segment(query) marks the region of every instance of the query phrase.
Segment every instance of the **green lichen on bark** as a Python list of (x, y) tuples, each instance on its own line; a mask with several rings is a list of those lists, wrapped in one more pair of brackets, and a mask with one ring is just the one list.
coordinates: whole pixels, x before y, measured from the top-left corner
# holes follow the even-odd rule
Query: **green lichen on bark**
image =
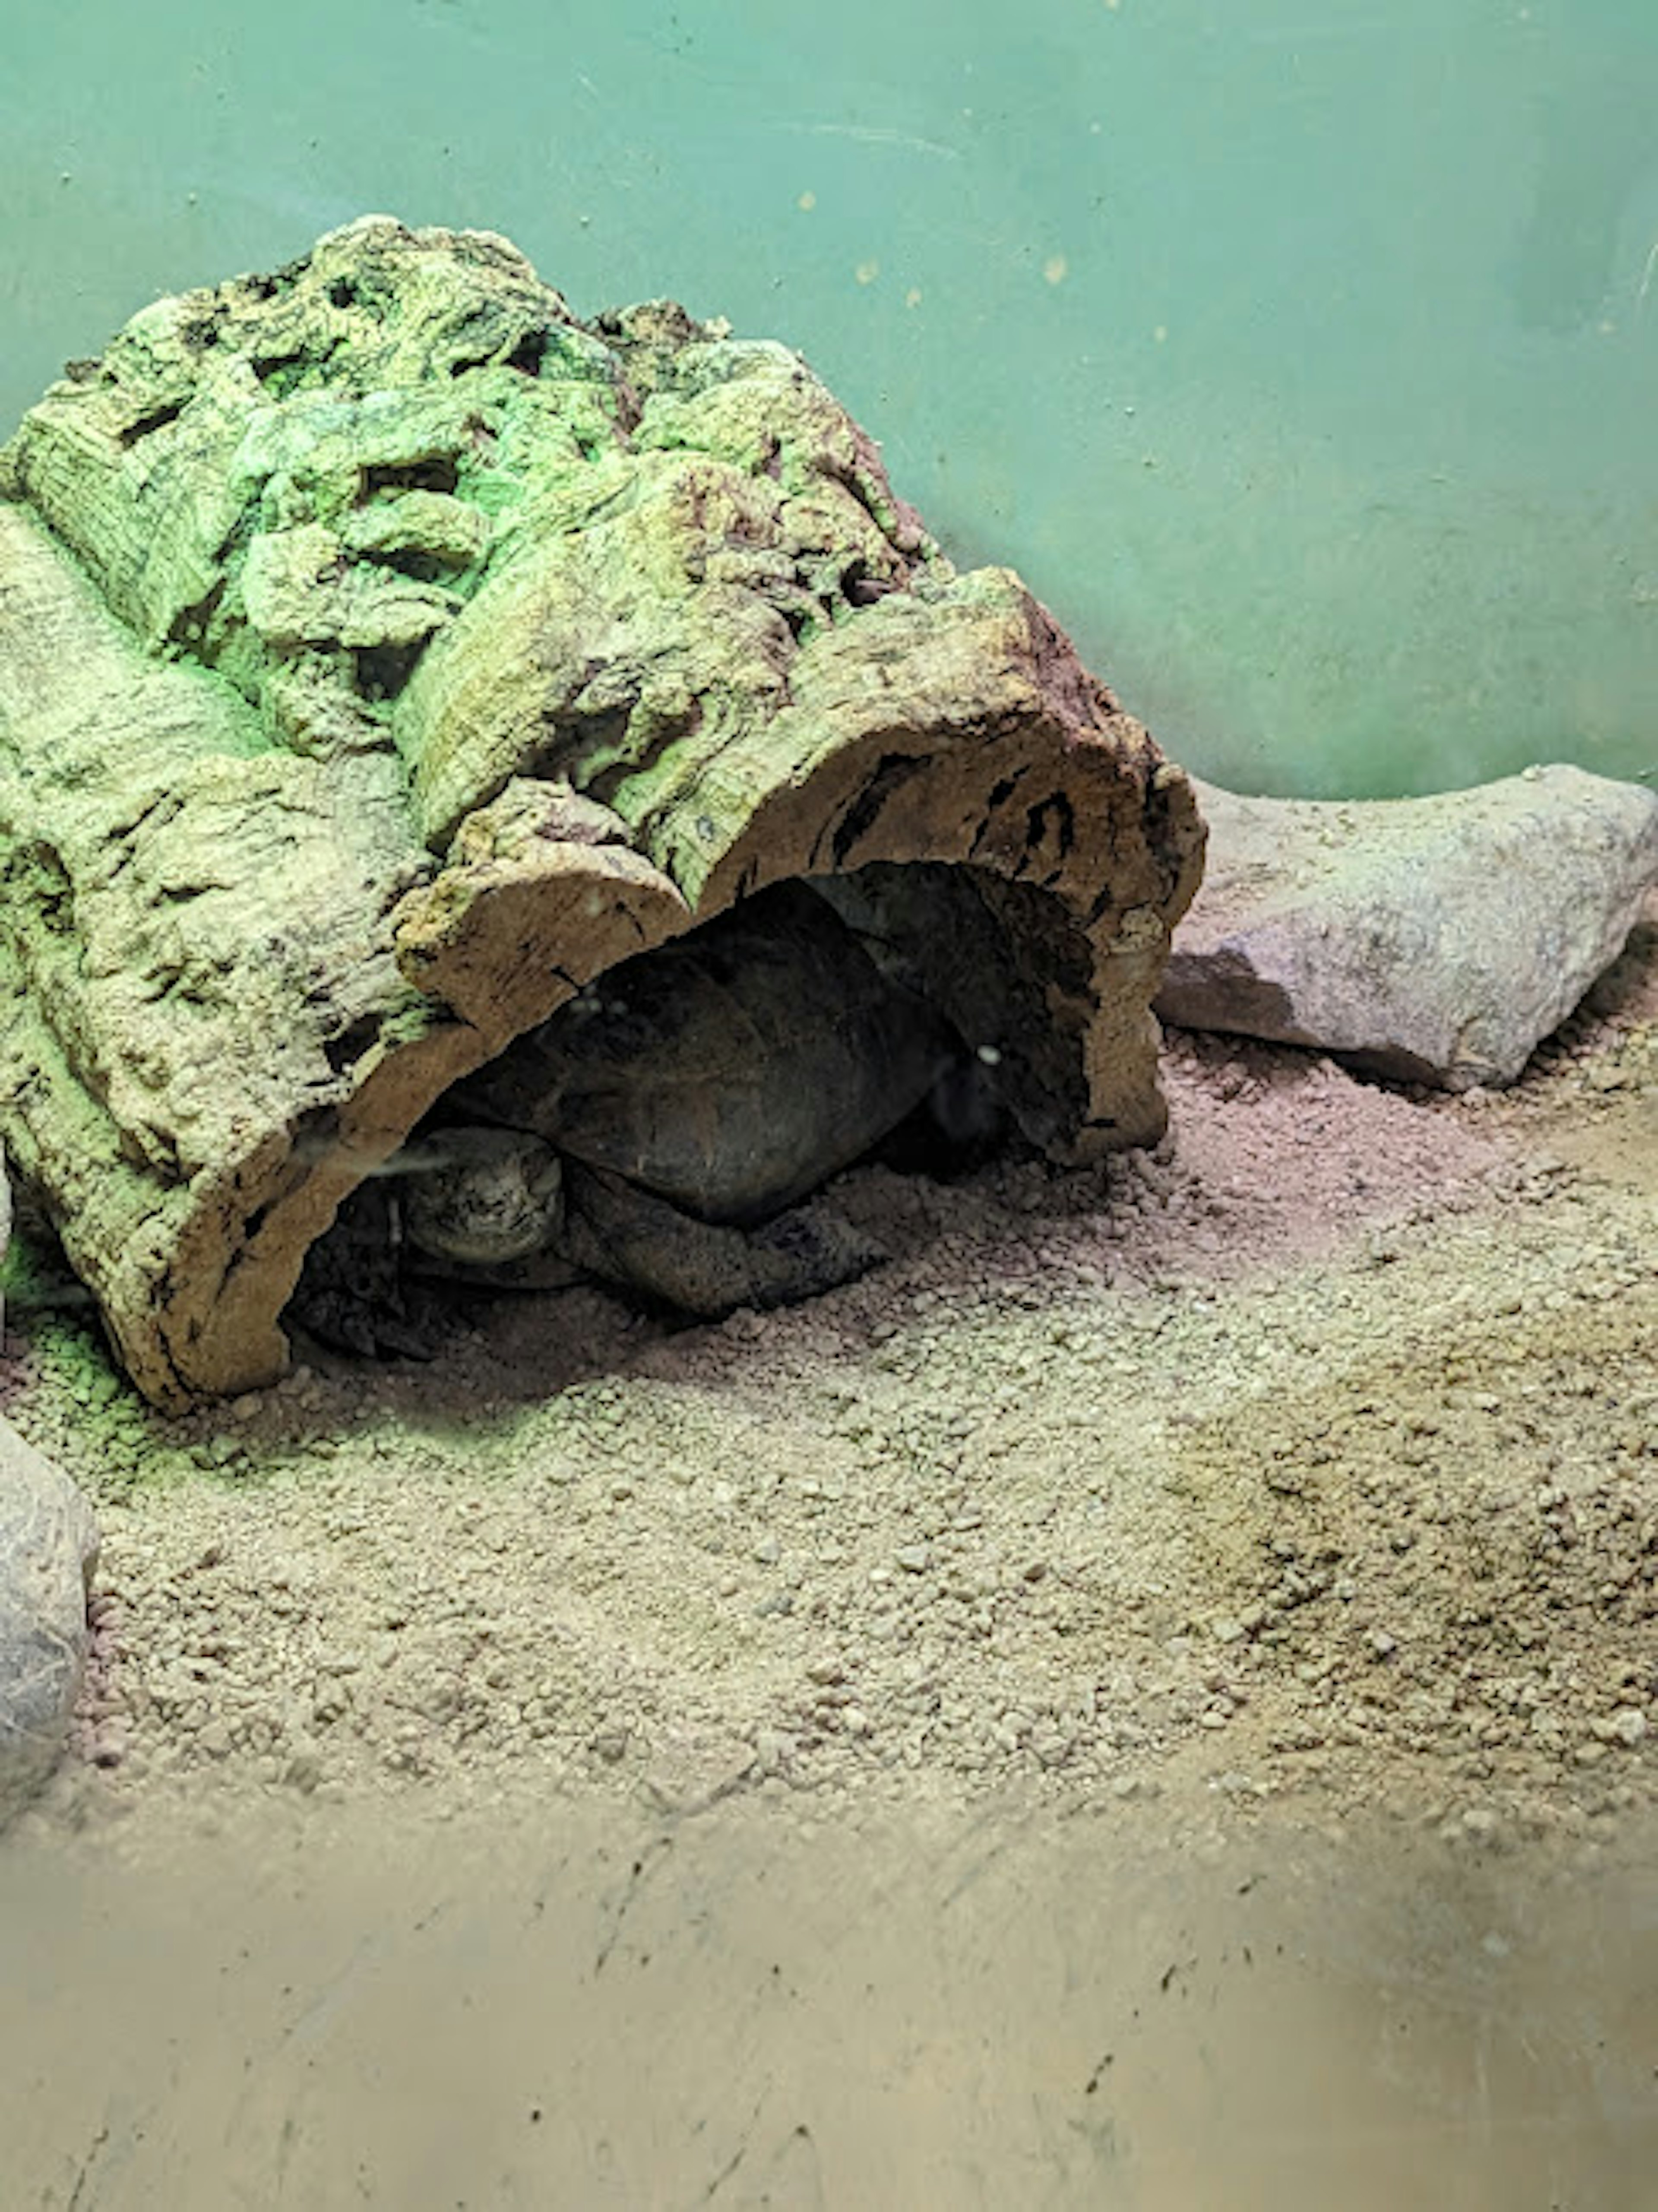
[(601, 969), (780, 877), (929, 861), (980, 876), (1029, 1023), (1014, 1111), (1058, 1157), (1149, 1138), (1161, 1125), (1148, 1006), (1174, 921), (1196, 885), (1201, 835), (1189, 792), (1010, 571), (957, 574), (889, 484), (876, 447), (796, 354), (659, 302), (580, 319), (505, 240), (370, 218), (332, 234), (289, 268), (158, 301), (46, 395), (0, 456), (0, 1135), (45, 1200), (140, 1387), (167, 1404), (269, 1378), (285, 1357), (278, 1316), (306, 1250), (345, 1194), (445, 1088)]

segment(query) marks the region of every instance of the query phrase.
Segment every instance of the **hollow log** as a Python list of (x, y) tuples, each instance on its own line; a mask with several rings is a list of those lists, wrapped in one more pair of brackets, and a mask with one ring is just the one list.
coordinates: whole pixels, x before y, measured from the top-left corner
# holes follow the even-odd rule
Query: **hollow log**
[(1004, 1100), (1029, 1137), (1060, 1162), (1153, 1141), (1164, 1126), (1150, 1001), (1201, 869), (1202, 830), (1191, 789), (1010, 570), (957, 572), (889, 483), (877, 449), (796, 354), (659, 302), (580, 320), (505, 240), (367, 218), (330, 234), (291, 267), (155, 302), (46, 394), (0, 455), (0, 1139), (92, 1291), (132, 1381), (165, 1408), (269, 1382), (288, 1357), (281, 1317), (308, 1246), (445, 1090), (612, 964), (693, 927), (763, 884), (797, 875), (840, 877), (969, 1041), (993, 1046)]

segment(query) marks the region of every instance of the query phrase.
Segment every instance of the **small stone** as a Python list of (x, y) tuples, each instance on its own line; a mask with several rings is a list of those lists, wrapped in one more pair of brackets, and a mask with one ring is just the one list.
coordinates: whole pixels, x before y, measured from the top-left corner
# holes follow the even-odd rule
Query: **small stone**
[(919, 1573), (926, 1571), (930, 1561), (930, 1547), (924, 1542), (899, 1547), (894, 1555), (896, 1563), (908, 1572)]
[(307, 1796), (314, 1793), (323, 1777), (322, 1761), (314, 1751), (303, 1750), (290, 1758), (283, 1772), (283, 1779), (288, 1785)]
[(776, 1772), (793, 1749), (789, 1737), (780, 1731), (768, 1728), (757, 1729), (755, 1740), (756, 1762), (762, 1773), (769, 1775)]
[(125, 1725), (122, 1721), (112, 1718), (101, 1721), (93, 1732), (90, 1754), (94, 1764), (102, 1768), (112, 1768), (122, 1764), (127, 1756), (128, 1744)]
[(777, 1538), (768, 1533), (757, 1539), (751, 1547), (751, 1556), (757, 1564), (775, 1565), (780, 1557), (780, 1546)]

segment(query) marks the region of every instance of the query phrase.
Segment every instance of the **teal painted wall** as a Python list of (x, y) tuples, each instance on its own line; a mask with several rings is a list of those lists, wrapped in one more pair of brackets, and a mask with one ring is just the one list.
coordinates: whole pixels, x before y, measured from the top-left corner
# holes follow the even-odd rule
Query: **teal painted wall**
[(1658, 471), (1649, 422), (1658, 349), (1658, 9), (1652, 0), (852, 0), (823, 9), (774, 0), (297, 0), (261, 10), (165, 0), (7, 0), (0, 83), (0, 427), (154, 295), (282, 261), (332, 224), (367, 210), (507, 231), (580, 311), (661, 293), (798, 345), (884, 445), (891, 472), (959, 559), (1016, 564), (1132, 705), (1193, 769), (1244, 788), (1320, 793), (1428, 790), (1558, 757), (1625, 776), (1658, 769)]

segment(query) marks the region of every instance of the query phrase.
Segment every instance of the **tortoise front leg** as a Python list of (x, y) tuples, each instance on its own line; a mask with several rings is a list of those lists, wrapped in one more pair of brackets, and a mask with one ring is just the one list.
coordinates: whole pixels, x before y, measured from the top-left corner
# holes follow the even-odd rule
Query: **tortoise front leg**
[(741, 1307), (765, 1309), (803, 1300), (855, 1279), (889, 1255), (884, 1247), (815, 1199), (798, 1205), (752, 1230), (709, 1224), (623, 1178), (565, 1159), (566, 1213), (561, 1243), (566, 1256), (603, 1281), (701, 1318), (718, 1319)]

